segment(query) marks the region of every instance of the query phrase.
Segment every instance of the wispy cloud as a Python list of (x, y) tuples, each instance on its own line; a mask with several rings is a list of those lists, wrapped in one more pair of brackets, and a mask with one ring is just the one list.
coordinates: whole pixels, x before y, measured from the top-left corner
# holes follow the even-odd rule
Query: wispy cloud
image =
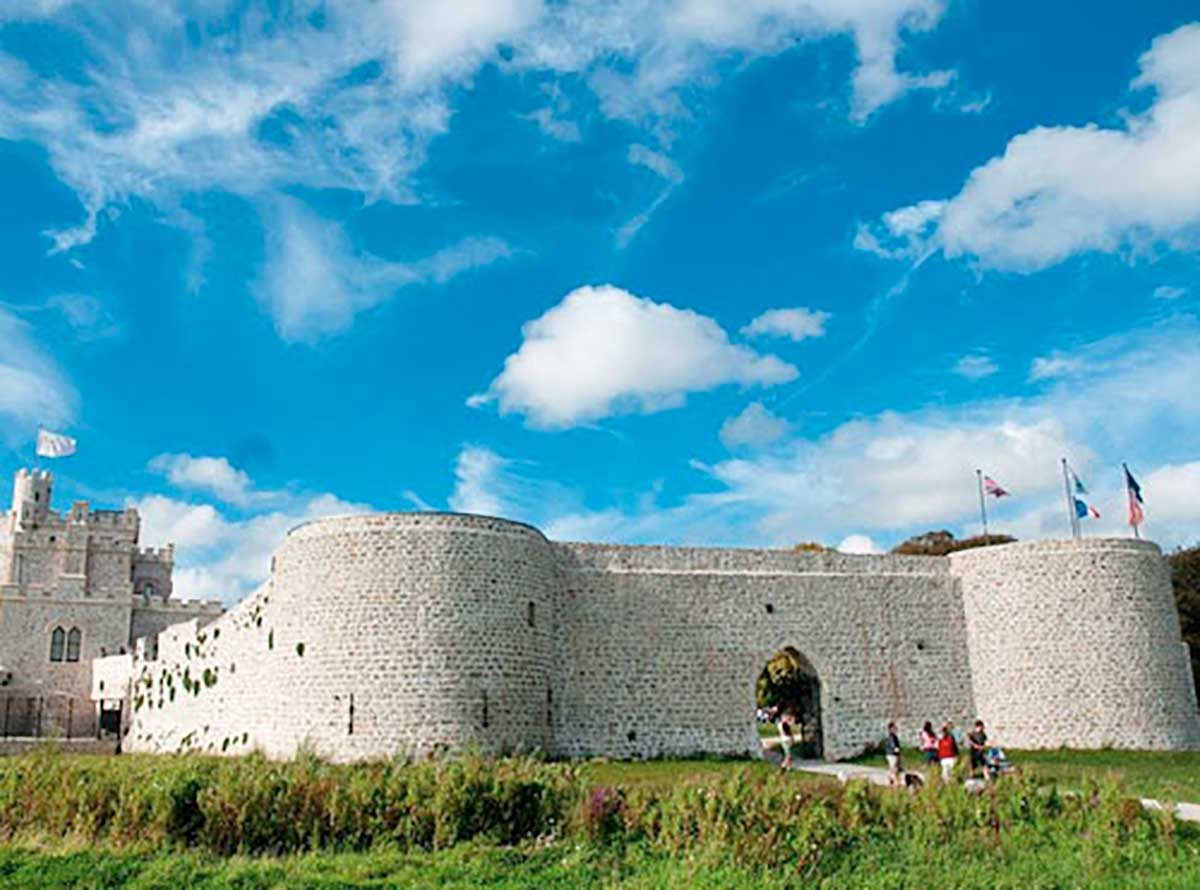
[[(68, 250), (95, 237), (102, 211), (139, 196), (178, 214), (181, 194), (218, 188), (252, 198), (295, 186), (354, 189), (369, 199), (414, 200), (413, 174), (422, 166), (430, 140), (449, 130), (453, 89), (468, 84), (483, 63), (499, 63), (502, 70), (576, 79), (596, 92), (602, 113), (643, 126), (662, 146), (671, 142), (671, 127), (691, 115), (686, 98), (709, 82), (724, 60), (776, 54), (808, 40), (849, 34), (859, 52), (850, 105), (857, 121), (910, 89), (945, 84), (945, 73), (909, 74), (895, 66), (906, 32), (932, 29), (943, 14), (940, 0), (890, 0), (849, 6), (837, 0), (781, 0), (767, 4), (690, 0), (648, 5), (642, 0), (575, 0), (563, 4), (534, 0), (349, 0), (331, 5), (305, 1), (283, 10), (210, 0), (131, 0), (82, 12), (77, 4), (36, 0), (8, 0), (1, 14), (10, 19), (33, 17), (70, 32), (86, 53), (88, 64), (74, 75), (47, 79), (11, 55), (0, 54), (0, 137), (41, 143), (59, 177), (79, 194), (85, 213), (79, 224), (51, 233), (56, 250)], [(554, 139), (577, 139), (578, 128), (555, 102), (531, 116)], [(659, 167), (677, 185), (678, 172)]]
[(995, 361), (985, 354), (972, 354), (961, 357), (951, 369), (953, 373), (970, 380), (982, 379), (997, 373), (999, 368)]
[(312, 341), (348, 328), (355, 315), (388, 300), (399, 288), (425, 283), (442, 283), (471, 268), (484, 266), (510, 256), (514, 253), (504, 241), (492, 237), (467, 238), (414, 262), (394, 262), (356, 249), (340, 225), (316, 215), (296, 201), (282, 199), (273, 203), (273, 212), (267, 217), (267, 256), (253, 290), (274, 321), (280, 336), (289, 341)]
[(69, 424), (75, 417), (78, 399), (75, 389), (53, 358), (36, 340), (31, 326), (0, 305), (0, 422), (0, 440), (14, 448), (30, 438), (39, 424), (58, 426)]

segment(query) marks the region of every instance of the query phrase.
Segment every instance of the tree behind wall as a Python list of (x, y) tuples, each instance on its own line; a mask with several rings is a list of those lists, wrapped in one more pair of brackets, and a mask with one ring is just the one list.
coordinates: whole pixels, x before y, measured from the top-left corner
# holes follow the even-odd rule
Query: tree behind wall
[(1200, 697), (1200, 545), (1187, 549), (1181, 549), (1170, 555), (1169, 560), (1171, 566), (1173, 590), (1178, 611), (1183, 638), (1190, 648), (1193, 679), (1196, 684), (1198, 697)]
[(965, 549), (1016, 542), (1013, 536), (999, 534), (981, 535), (959, 540), (949, 530), (937, 530), (914, 536), (893, 548), (891, 553), (904, 555), (942, 556)]

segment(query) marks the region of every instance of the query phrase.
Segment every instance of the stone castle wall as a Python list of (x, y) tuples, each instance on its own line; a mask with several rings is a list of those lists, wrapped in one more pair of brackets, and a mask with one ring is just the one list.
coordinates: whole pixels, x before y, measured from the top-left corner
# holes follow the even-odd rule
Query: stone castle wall
[(961, 579), (976, 705), (996, 736), (1014, 747), (1032, 748), (1061, 746), (1171, 749), (1200, 747), (1200, 725), (1186, 644), (1182, 643), (1167, 563), (1156, 544), (1128, 539), (1084, 539), (1077, 542), (1039, 541), (960, 552), (950, 557), (952, 569)]
[[(502, 520), (449, 514), (388, 514), (319, 520), (294, 530), (276, 553), (271, 579), (257, 593), (206, 627), (191, 622), (160, 634), (157, 658), (134, 657), (134, 705), (129, 750), (263, 751), (285, 757), (304, 745), (341, 761), (470, 747), (626, 757), (758, 751), (753, 715), (755, 679), (770, 655), (786, 645), (797, 648), (819, 672), (825, 756), (846, 757), (879, 740), (889, 719), (911, 738), (923, 720), (964, 722), (979, 714), (1005, 745), (1200, 747), (1196, 700), (1185, 691), (1184, 656), (1163, 559), (1155, 546), (1118, 541), (1006, 545), (944, 558), (549, 543), (535, 528)], [(1102, 676), (1089, 692), (1079, 678)]]
[(701, 752), (749, 754), (760, 747), (753, 719), (756, 680), (767, 660), (782, 647), (792, 646), (808, 658), (820, 677), (824, 754), (832, 759), (853, 754), (878, 741), (890, 718), (914, 738), (924, 719), (966, 719), (973, 711), (961, 602), (945, 561), (936, 559), (721, 549), (557, 545), (563, 574), (559, 596), (561, 709), (555, 749), (569, 755), (655, 756)]

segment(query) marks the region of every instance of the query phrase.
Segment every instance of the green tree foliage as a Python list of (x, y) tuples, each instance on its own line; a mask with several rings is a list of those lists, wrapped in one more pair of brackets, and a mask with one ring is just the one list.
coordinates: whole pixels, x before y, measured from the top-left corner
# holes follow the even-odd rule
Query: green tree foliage
[(1169, 560), (1171, 567), (1173, 591), (1179, 615), (1183, 639), (1190, 647), (1193, 678), (1197, 685), (1197, 692), (1200, 697), (1200, 545), (1187, 549), (1181, 549), (1170, 555)]
[(895, 554), (906, 555), (943, 556), (953, 552), (979, 547), (1016, 542), (1016, 538), (1008, 535), (981, 535), (959, 540), (949, 530), (936, 530), (915, 536), (894, 547), (891, 552)]
[(793, 648), (789, 647), (779, 651), (767, 662), (759, 676), (756, 689), (757, 706), (765, 708), (779, 707), (796, 710), (809, 703), (816, 674), (809, 662)]

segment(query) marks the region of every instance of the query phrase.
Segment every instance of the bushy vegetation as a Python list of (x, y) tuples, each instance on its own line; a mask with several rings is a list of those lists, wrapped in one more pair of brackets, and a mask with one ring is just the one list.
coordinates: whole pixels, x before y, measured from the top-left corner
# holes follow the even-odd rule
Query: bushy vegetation
[[(404, 859), (405, 868), (433, 868), (465, 843), (491, 863), (494, 850), (511, 849), (515, 869), (530, 868), (540, 886), (645, 886), (629, 868), (656, 870), (676, 881), (695, 877), (697, 886), (784, 886), (826, 880), (837, 886), (854, 886), (864, 861), (880, 864), (897, 858), (943, 870), (946, 850), (959, 850), (980, 876), (994, 876), (1032, 851), (1058, 851), (1094, 877), (1146, 870), (1157, 875), (1200, 876), (1200, 837), (1165, 814), (1148, 813), (1113, 784), (1087, 781), (1071, 795), (1027, 777), (1004, 782), (980, 796), (937, 784), (912, 795), (856, 784), (817, 783), (751, 765), (736, 765), (704, 780), (661, 785), (595, 784), (581, 765), (473, 757), (408, 765), (399, 762), (336, 767), (306, 756), (290, 762), (190, 757), (101, 759), (42, 753), (0, 761), (0, 878), (6, 886), (26, 886), (13, 877), (26, 869), (67, 868), (50, 854), (24, 846), (31, 838), (63, 844), (85, 843), (91, 856), (119, 862), (134, 876), (150, 860), (169, 870), (161, 851), (181, 853), (197, 873), (176, 886), (202, 884), (225, 867), (214, 858), (237, 854), (363, 854)], [(277, 876), (272, 884), (240, 879), (235, 886), (281, 886), (279, 873), (308, 860), (260, 865)], [(358, 886), (352, 883), (295, 879), (286, 886)], [(125, 886), (116, 880), (76, 886)], [(562, 869), (573, 861), (574, 883)]]
[(1193, 676), (1200, 697), (1200, 545), (1192, 548), (1178, 550), (1169, 557), (1172, 574), (1173, 589), (1180, 620), (1183, 638), (1190, 648)]
[(941, 556), (962, 550), (1015, 542), (1016, 538), (1008, 535), (998, 534), (980, 535), (957, 540), (951, 531), (945, 530), (938, 530), (917, 535), (894, 547), (891, 552), (900, 555)]

